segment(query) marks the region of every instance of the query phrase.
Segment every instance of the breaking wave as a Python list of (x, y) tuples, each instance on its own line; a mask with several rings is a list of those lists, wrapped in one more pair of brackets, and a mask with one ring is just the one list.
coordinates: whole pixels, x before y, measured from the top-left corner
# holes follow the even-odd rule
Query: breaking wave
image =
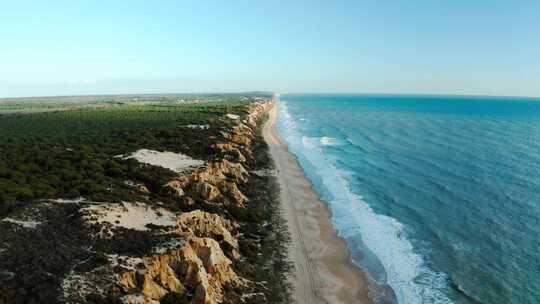
[[(370, 278), (380, 284), (388, 284), (394, 290), (398, 303), (431, 303), (444, 304), (453, 302), (446, 296), (445, 290), (449, 288), (446, 274), (433, 271), (427, 266), (422, 256), (416, 253), (404, 230), (404, 226), (394, 218), (381, 214), (377, 214), (361, 196), (354, 193), (347, 179), (352, 173), (336, 168), (332, 158), (325, 154), (324, 150), (325, 146), (341, 145), (348, 144), (334, 138), (326, 137), (319, 138), (303, 136), (296, 123), (288, 111), (287, 102), (280, 102), (280, 132), (288, 144), (290, 149), (298, 158), (308, 177), (316, 176), (321, 181), (315, 187), (319, 194), (325, 193), (326, 202), (332, 211), (332, 220), (334, 227), (344, 239), (362, 243), (373, 254), (383, 267), (385, 273), (383, 277), (386, 282), (380, 282), (380, 276), (375, 274)], [(355, 264), (360, 265), (362, 261), (354, 260)]]

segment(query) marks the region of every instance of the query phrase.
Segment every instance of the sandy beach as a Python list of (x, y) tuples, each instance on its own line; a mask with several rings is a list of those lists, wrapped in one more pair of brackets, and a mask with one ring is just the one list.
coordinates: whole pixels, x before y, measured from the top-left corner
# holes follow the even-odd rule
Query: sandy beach
[(371, 303), (367, 295), (367, 283), (364, 273), (350, 262), (349, 253), (344, 240), (339, 237), (332, 227), (329, 210), (320, 200), (305, 176), (294, 155), (289, 152), (287, 146), (280, 139), (275, 127), (278, 104), (269, 112), (269, 118), (263, 129), (263, 135), (267, 142), (277, 170), (283, 213), (288, 223), (292, 241), (289, 250), (289, 254), (295, 268), (293, 280), (294, 289), (294, 298), (298, 304), (333, 303)]

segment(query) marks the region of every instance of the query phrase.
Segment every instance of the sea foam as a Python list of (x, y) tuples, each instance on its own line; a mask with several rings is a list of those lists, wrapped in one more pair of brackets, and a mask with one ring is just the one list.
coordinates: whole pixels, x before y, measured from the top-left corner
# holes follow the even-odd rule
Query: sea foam
[[(309, 162), (310, 173), (321, 180), (323, 189), (315, 188), (319, 193), (324, 192), (330, 195), (326, 202), (332, 211), (333, 216), (332, 221), (334, 227), (343, 238), (348, 239), (354, 238), (363, 243), (376, 257), (384, 268), (386, 282), (379, 282), (389, 284), (395, 292), (398, 303), (453, 303), (444, 292), (448, 287), (446, 274), (432, 271), (426, 264), (422, 257), (414, 251), (414, 247), (407, 238), (402, 224), (392, 217), (376, 213), (362, 197), (352, 192), (347, 178), (351, 173), (336, 168), (332, 160), (324, 152), (324, 146), (333, 145), (337, 142), (328, 137), (319, 138), (303, 136), (296, 123), (291, 115), (285, 102), (281, 102), (280, 109), (281, 122), (283, 127), (280, 131), (289, 146), (291, 151), (298, 156), (301, 162)], [(358, 260), (353, 263), (360, 264)]]
[(342, 144), (342, 143), (339, 139), (325, 136), (320, 139), (320, 143), (323, 145), (330, 146), (337, 146)]

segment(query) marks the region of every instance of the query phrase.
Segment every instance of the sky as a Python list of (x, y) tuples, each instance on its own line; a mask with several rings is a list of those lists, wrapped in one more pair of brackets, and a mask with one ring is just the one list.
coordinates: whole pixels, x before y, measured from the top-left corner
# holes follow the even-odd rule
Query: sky
[(3, 1), (0, 11), (0, 97), (95, 94), (225, 92), (254, 91), (352, 93), (462, 94), (485, 95), (540, 96), (540, 0), (354, 0), (224, 1), (150, 1), (95, 1), (22, 1)]

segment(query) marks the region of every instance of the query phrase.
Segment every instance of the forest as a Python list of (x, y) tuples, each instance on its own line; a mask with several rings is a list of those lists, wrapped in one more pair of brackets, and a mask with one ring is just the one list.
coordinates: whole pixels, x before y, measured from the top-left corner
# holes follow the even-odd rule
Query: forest
[[(174, 173), (163, 168), (143, 165), (132, 159), (124, 160), (115, 156), (130, 153), (142, 147), (154, 150), (180, 152), (196, 158), (206, 160), (213, 156), (211, 148), (212, 135), (231, 122), (223, 117), (229, 113), (243, 115), (247, 101), (231, 100), (218, 102), (204, 102), (185, 104), (166, 103), (135, 105), (124, 105), (120, 104), (51, 112), (0, 115), (0, 215), (10, 211), (18, 203), (37, 199), (56, 198), (75, 198), (81, 196), (98, 201), (110, 201), (142, 199), (125, 181), (141, 182), (155, 189), (160, 189), (162, 184), (172, 178)], [(206, 124), (219, 127), (199, 130), (183, 127), (190, 124)]]
[[(166, 240), (164, 235), (157, 236), (148, 232), (143, 233), (124, 229), (110, 240), (92, 238), (89, 229), (78, 216), (80, 206), (76, 204), (56, 204), (57, 208), (47, 208), (47, 199), (76, 199), (81, 197), (94, 202), (143, 202), (150, 205), (158, 204), (172, 211), (184, 212), (199, 209), (238, 221), (242, 238), (238, 241), (243, 259), (235, 262), (234, 269), (242, 276), (255, 282), (268, 282), (264, 285), (255, 285), (255, 291), (261, 292), (269, 303), (287, 303), (290, 296), (290, 287), (287, 277), (291, 268), (286, 255), (288, 236), (279, 208), (275, 180), (270, 176), (250, 178), (247, 184), (239, 185), (241, 191), (250, 198), (250, 208), (220, 207), (203, 201), (197, 193), (186, 192), (195, 202), (188, 204), (163, 190), (163, 185), (176, 177), (177, 173), (161, 167), (149, 165), (121, 157), (143, 148), (152, 150), (178, 152), (204, 161), (219, 160), (224, 156), (211, 147), (216, 142), (223, 141), (222, 131), (228, 130), (235, 122), (226, 114), (245, 115), (252, 99), (232, 97), (181, 102), (176, 98), (149, 102), (96, 102), (91, 106), (74, 106), (66, 109), (49, 111), (51, 104), (41, 107), (33, 105), (35, 112), (0, 114), (0, 218), (8, 218), (29, 207), (39, 213), (43, 221), (38, 230), (12, 229), (0, 236), (1, 241), (10, 245), (0, 261), (0, 303), (57, 303), (59, 281), (81, 260), (85, 261), (84, 266), (93, 269), (105, 263), (102, 255), (89, 254), (80, 244), (89, 244), (99, 252), (120, 253), (133, 256), (144, 255), (153, 246)], [(272, 163), (267, 152), (267, 146), (260, 134), (261, 120), (252, 147), (254, 157), (246, 166), (253, 170), (270, 168)], [(20, 275), (9, 281), (3, 281), (1, 269), (11, 269)], [(184, 303), (187, 298), (175, 299), (173, 294), (162, 303)], [(108, 299), (94, 300), (87, 298), (88, 303), (117, 303)], [(144, 184), (150, 191), (142, 192), (133, 184)], [(189, 125), (208, 125), (210, 128), (193, 128)], [(10, 227), (8, 222), (0, 222), (0, 227)]]

